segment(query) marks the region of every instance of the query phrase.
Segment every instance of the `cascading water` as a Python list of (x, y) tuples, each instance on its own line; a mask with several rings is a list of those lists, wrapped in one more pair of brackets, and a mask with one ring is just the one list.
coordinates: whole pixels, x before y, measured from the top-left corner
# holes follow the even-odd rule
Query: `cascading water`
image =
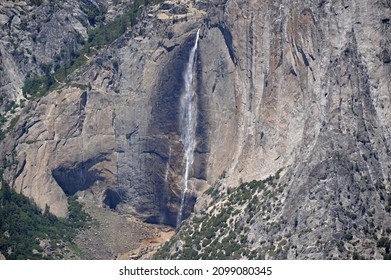
[(184, 81), (185, 87), (181, 97), (180, 119), (181, 135), (181, 139), (184, 146), (184, 161), (185, 165), (184, 176), (184, 185), (182, 191), (180, 209), (177, 218), (177, 226), (179, 226), (182, 221), (186, 194), (188, 189), (189, 183), (190, 170), (192, 166), (194, 158), (194, 152), (196, 145), (197, 108), (196, 95), (193, 85), (193, 74), (195, 61), (195, 57), (198, 46), (199, 34), (199, 29), (196, 35), (195, 43), (190, 53), (189, 58), (184, 75)]

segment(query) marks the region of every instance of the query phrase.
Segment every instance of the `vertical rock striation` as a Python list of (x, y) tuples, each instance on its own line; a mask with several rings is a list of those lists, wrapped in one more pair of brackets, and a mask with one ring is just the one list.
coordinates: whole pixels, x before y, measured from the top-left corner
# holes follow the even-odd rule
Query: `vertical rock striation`
[[(391, 5), (386, 1), (369, 2), (363, 1), (212, 1), (200, 53), (203, 87), (210, 98), (209, 107), (210, 133), (208, 165), (208, 180), (213, 183), (222, 174), (226, 176), (220, 189), (237, 186), (242, 181), (265, 178), (283, 168), (279, 185), (284, 189), (279, 199), (281, 207), (269, 209), (268, 214), (259, 213), (248, 234), (252, 249), (259, 249), (264, 252), (277, 241), (289, 236), (286, 249), (261, 256), (269, 258), (350, 258), (353, 250), (349, 245), (341, 246), (344, 236), (351, 236), (361, 244), (355, 248), (367, 258), (382, 258), (375, 239), (388, 235), (391, 228), (390, 206), (386, 199), (390, 197), (390, 144), (390, 64), (383, 54), (388, 53), (390, 48), (388, 19)], [(271, 222), (282, 226), (273, 228)]]
[[(381, 252), (374, 239), (384, 237), (391, 228), (390, 207), (391, 142), (390, 61), (390, 2), (385, 0), (369, 2), (365, 0), (301, 1), (212, 0), (209, 4), (197, 0), (195, 6), (186, 1), (179, 5), (170, 2), (151, 8), (132, 31), (127, 33), (74, 74), (69, 82), (40, 100), (32, 103), (23, 110), (18, 129), (3, 144), (3, 151), (11, 161), (5, 175), (17, 190), (31, 197), (42, 207), (49, 205), (52, 212), (66, 216), (65, 194), (78, 194), (95, 200), (121, 212), (133, 214), (148, 222), (176, 225), (180, 210), (183, 182), (188, 180), (186, 162), (192, 162), (192, 183), (183, 217), (188, 216), (200, 191), (211, 185), (221, 192), (242, 182), (263, 179), (282, 170), (277, 183), (282, 190), (276, 197), (278, 204), (256, 214), (246, 233), (250, 250), (261, 250), (264, 258), (350, 258), (355, 250), (367, 258), (382, 258)], [(193, 77), (197, 93), (197, 116), (193, 160), (183, 160), (187, 150), (182, 143), (180, 121), (180, 97), (184, 87), (183, 76), (199, 28), (199, 39)], [(287, 242), (279, 251), (267, 252), (268, 248), (283, 239)], [(205, 211), (210, 209), (202, 204), (206, 195), (195, 205)], [(341, 245), (344, 236), (356, 245)], [(86, 85), (86, 90), (78, 89), (75, 84)]]

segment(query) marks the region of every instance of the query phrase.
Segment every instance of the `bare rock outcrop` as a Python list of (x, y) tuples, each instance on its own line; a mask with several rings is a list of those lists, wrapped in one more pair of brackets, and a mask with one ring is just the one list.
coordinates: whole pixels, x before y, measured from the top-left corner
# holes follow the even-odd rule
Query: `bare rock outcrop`
[[(271, 206), (256, 214), (246, 233), (252, 250), (261, 250), (263, 258), (351, 258), (354, 250), (366, 258), (382, 259), (383, 249), (377, 247), (375, 239), (386, 236), (391, 229), (390, 204), (391, 191), (390, 76), (390, 1), (299, 1), (213, 0), (208, 3), (197, 1), (166, 2), (147, 11), (136, 26), (74, 73), (70, 80), (47, 96), (23, 109), (18, 128), (3, 144), (9, 163), (5, 176), (17, 190), (31, 197), (42, 207), (48, 205), (54, 214), (66, 216), (65, 194), (78, 194), (121, 212), (132, 214), (148, 222), (175, 225), (183, 184), (183, 152), (178, 117), (180, 96), (183, 90), (183, 72), (198, 29), (200, 36), (194, 72), (198, 111), (197, 128), (197, 142), (191, 174), (191, 189), (186, 198), (186, 217), (190, 215), (199, 192), (212, 185), (218, 192), (281, 172), (277, 183), (281, 191), (276, 196), (278, 207)], [(267, 253), (277, 240), (287, 239), (279, 252)], [(342, 240), (352, 242), (356, 245), (341, 245)], [(266, 223), (267, 216), (274, 225)]]
[[(102, 17), (100, 10), (106, 10), (109, 2), (105, 0), (88, 2), (71, 0), (63, 1), (13, 1), (7, 0), (1, 2), (0, 9), (1, 40), (0, 45), (0, 72), (1, 76), (0, 87), (0, 93), (2, 97), (0, 104), (1, 113), (12, 100), (18, 102), (23, 99), (22, 90), (24, 80), (35, 75), (44, 75), (60, 66), (80, 49), (88, 37), (87, 30), (100, 22), (112, 19), (114, 15), (112, 11), (106, 12), (106, 17)], [(121, 7), (117, 6), (117, 12), (121, 13)]]

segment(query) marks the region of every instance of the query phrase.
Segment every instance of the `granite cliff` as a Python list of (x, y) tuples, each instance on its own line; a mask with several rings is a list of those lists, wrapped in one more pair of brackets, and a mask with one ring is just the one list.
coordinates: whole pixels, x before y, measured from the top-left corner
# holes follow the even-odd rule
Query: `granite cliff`
[[(184, 222), (178, 234), (158, 253), (165, 258), (290, 258), (295, 259), (364, 258), (382, 259), (390, 256), (391, 212), (390, 159), (390, 76), (391, 72), (390, 19), (391, 1), (376, 1), (265, 1), (213, 0), (166, 2), (150, 6), (143, 12), (138, 23), (109, 45), (95, 53), (47, 95), (28, 101), (12, 127), (2, 145), (4, 176), (16, 190), (30, 197), (41, 207), (49, 206), (51, 212), (59, 216), (67, 216), (66, 195), (76, 195), (113, 209), (123, 214), (130, 214), (146, 222), (176, 226), (184, 179), (184, 154), (179, 117), (181, 95), (184, 89), (184, 72), (199, 29), (199, 39), (193, 71), (197, 110), (196, 142), (188, 192), (185, 197)], [(38, 63), (52, 61), (61, 44), (53, 40), (37, 40), (37, 44), (27, 44), (21, 55), (11, 54), (3, 45), (23, 36), (10, 33), (1, 42), (2, 91), (8, 93), (5, 101), (20, 100), (23, 83), (29, 70), (43, 75)], [(87, 39), (88, 26), (62, 24), (77, 31), (58, 33), (63, 41), (81, 40), (75, 49), (82, 49), (81, 37)], [(2, 25), (9, 25), (9, 13), (18, 8), (2, 6)], [(108, 21), (125, 10), (125, 1), (120, 1), (123, 5), (99, 20)], [(111, 7), (112, 1), (99, 1), (96, 6)], [(216, 228), (211, 236), (203, 236), (212, 225)], [(228, 242), (230, 248), (241, 247), (235, 254), (223, 245)], [(73, 19), (64, 8), (56, 13)], [(64, 7), (82, 1), (64, 1)], [(33, 7), (29, 14), (46, 7)]]

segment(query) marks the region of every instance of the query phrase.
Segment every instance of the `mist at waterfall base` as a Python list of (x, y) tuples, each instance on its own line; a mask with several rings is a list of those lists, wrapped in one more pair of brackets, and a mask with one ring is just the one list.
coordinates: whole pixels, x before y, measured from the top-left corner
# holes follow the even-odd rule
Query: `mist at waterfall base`
[(183, 176), (184, 182), (181, 195), (181, 203), (177, 218), (177, 227), (179, 227), (183, 218), (185, 203), (185, 198), (189, 185), (189, 180), (194, 159), (194, 152), (196, 145), (197, 108), (197, 101), (196, 94), (193, 83), (193, 77), (196, 54), (198, 46), (199, 35), (199, 31), (198, 29), (196, 36), (194, 45), (190, 52), (188, 63), (187, 63), (183, 77), (184, 81), (184, 89), (181, 95), (180, 106), (180, 114), (179, 119), (181, 131), (181, 138), (184, 148), (184, 169)]

